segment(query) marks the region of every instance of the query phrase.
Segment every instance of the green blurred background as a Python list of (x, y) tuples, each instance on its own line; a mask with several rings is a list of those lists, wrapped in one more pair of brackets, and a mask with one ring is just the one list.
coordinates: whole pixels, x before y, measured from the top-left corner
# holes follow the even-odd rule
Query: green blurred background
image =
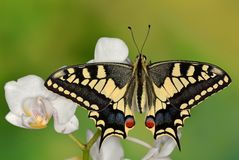
[[(43, 0), (39, 1), (23, 0), (0, 0), (0, 97), (0, 159), (49, 160), (59, 160), (82, 154), (78, 147), (65, 135), (58, 134), (54, 131), (52, 123), (44, 130), (29, 130), (18, 128), (6, 122), (4, 118), (9, 110), (5, 100), (3, 86), (7, 81), (14, 80), (29, 74), (35, 74), (45, 78), (56, 69), (64, 65), (85, 63), (93, 57), (96, 40), (102, 36), (122, 38), (127, 44), (130, 52), (130, 58), (134, 59), (137, 53), (127, 26), (131, 25), (134, 29), (137, 41), (141, 44), (144, 39), (148, 24), (152, 25), (151, 32), (144, 51), (148, 58), (154, 61), (174, 59), (183, 59), (210, 62), (218, 65), (227, 71), (232, 78), (233, 82), (227, 89), (208, 99), (192, 111), (192, 117), (186, 121), (181, 140), (182, 151), (175, 150), (171, 157), (176, 160), (190, 159), (199, 160), (233, 160), (239, 159), (239, 122), (239, 109), (237, 99), (238, 82), (239, 34), (239, 1), (235, 0), (182, 0), (178, 1), (174, 0), (167, 1), (157, 0), (146, 1), (138, 0), (129, 1), (125, 0), (117, 1), (103, 0), (99, 1), (95, 0), (88, 1), (78, 0)], [(144, 127), (144, 115), (136, 114), (137, 124), (135, 129), (130, 132), (130, 136), (134, 136), (153, 144), (152, 134)], [(144, 148), (127, 141), (123, 141), (126, 157), (135, 160), (140, 159), (148, 151)], [(78, 108), (77, 113), (80, 120), (80, 130), (73, 134), (84, 140), (87, 128), (95, 130), (93, 122), (88, 120), (86, 111)]]

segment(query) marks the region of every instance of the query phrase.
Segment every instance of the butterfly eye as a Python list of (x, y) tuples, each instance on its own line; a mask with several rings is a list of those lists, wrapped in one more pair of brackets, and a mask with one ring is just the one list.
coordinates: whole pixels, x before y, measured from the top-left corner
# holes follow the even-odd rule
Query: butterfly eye
[(127, 128), (131, 128), (134, 127), (135, 123), (134, 118), (133, 117), (129, 117), (127, 118), (126, 119), (125, 124)]
[(155, 126), (155, 122), (153, 118), (152, 117), (148, 117), (145, 122), (145, 125), (149, 128), (153, 128)]

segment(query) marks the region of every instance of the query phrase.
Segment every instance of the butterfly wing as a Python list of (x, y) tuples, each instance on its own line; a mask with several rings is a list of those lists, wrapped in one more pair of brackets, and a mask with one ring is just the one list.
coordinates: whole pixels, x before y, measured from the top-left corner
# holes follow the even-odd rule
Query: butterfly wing
[[(151, 87), (154, 92), (153, 97), (152, 95), (153, 102), (151, 107), (146, 118), (146, 125), (153, 133), (155, 139), (165, 134), (170, 136), (174, 138), (180, 149), (179, 140), (177, 134), (177, 129), (182, 126), (183, 128), (184, 120), (190, 116), (190, 109), (197, 104), (202, 101), (209, 96), (227, 86), (232, 81), (226, 72), (220, 68), (214, 65), (205, 63), (186, 61), (169, 61), (165, 62), (161, 62), (152, 64), (147, 67), (149, 76), (151, 80)], [(155, 126), (149, 125), (151, 121), (155, 122)]]
[(125, 126), (125, 123), (133, 119), (133, 115), (129, 107), (126, 102), (125, 96), (128, 87), (128, 83), (132, 76), (132, 66), (126, 64), (114, 63), (94, 63), (90, 64), (80, 65), (64, 67), (58, 70), (54, 73), (46, 80), (45, 85), (48, 89), (73, 101), (90, 111), (88, 116), (94, 120), (96, 124), (96, 126), (102, 130), (102, 134), (101, 143), (107, 137), (111, 135), (116, 135), (125, 138), (131, 126)]
[(129, 130), (133, 128), (135, 124), (134, 117), (129, 106), (125, 103), (125, 98), (123, 98), (117, 102), (110, 104), (110, 105), (99, 112), (95, 111), (90, 111), (89, 114), (89, 118), (93, 119), (96, 123), (96, 127), (100, 128), (102, 132), (101, 136), (100, 145), (100, 147), (106, 137), (113, 135), (123, 138), (126, 138), (127, 135)]

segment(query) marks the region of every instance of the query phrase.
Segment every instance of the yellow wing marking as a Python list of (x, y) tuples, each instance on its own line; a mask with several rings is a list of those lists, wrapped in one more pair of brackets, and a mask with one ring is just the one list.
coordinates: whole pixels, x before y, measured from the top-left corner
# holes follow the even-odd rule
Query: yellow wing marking
[(103, 94), (108, 98), (111, 94), (115, 88), (116, 87), (114, 82), (111, 78), (107, 80), (109, 81), (106, 82), (106, 84), (101, 92)]
[(187, 76), (193, 76), (195, 69), (196, 68), (192, 65), (190, 66), (189, 67), (189, 68), (187, 72)]
[(85, 79), (80, 83), (85, 86), (89, 83), (89, 79)]
[(71, 83), (75, 80), (76, 76), (74, 73), (73, 75), (72, 75), (68, 78), (67, 79), (68, 82)]
[(167, 101), (165, 100), (169, 98), (168, 94), (164, 88), (162, 87), (158, 88), (160, 87), (157, 87), (153, 82), (153, 86), (156, 96), (162, 101)]
[(172, 73), (173, 76), (177, 77), (181, 76), (180, 67), (180, 63), (175, 63), (174, 66)]
[(172, 97), (173, 97), (174, 94), (178, 92), (174, 85), (170, 79), (171, 78), (167, 77), (164, 82), (164, 87), (168, 92), (171, 98)]
[(53, 88), (58, 88), (58, 84), (54, 83), (53, 86)]
[(100, 93), (104, 86), (106, 82), (106, 79), (103, 79), (99, 80), (99, 82), (95, 85), (94, 89), (99, 93)]
[(94, 79), (93, 81), (92, 79), (88, 85), (92, 88), (94, 88), (94, 87), (98, 81), (99, 80)]
[(47, 85), (50, 86), (54, 83), (51, 82), (53, 81), (49, 79), (47, 82)]
[(196, 81), (193, 77), (189, 77), (188, 79), (190, 83), (194, 84)]
[(73, 82), (73, 83), (78, 84), (79, 84), (79, 78), (76, 78)]
[(185, 78), (181, 77), (180, 79), (184, 86), (185, 86), (186, 88), (189, 83)]
[(175, 84), (175, 86), (179, 92), (183, 87), (183, 85), (178, 78), (173, 77), (172, 79), (174, 84)]
[(105, 71), (104, 66), (100, 65), (98, 65), (97, 76), (97, 78), (102, 79), (100, 78), (105, 78), (106, 76), (106, 75)]
[(82, 72), (84, 77), (87, 78), (91, 78), (90, 74), (87, 68), (83, 68)]
[(71, 74), (75, 72), (74, 68), (68, 68), (67, 71)]

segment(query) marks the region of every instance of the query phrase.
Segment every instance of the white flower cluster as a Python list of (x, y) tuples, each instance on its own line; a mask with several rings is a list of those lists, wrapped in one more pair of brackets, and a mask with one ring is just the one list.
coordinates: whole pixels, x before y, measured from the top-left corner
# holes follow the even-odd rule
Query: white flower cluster
[[(16, 126), (29, 129), (41, 129), (46, 127), (51, 117), (54, 117), (54, 127), (57, 132), (65, 134), (68, 134), (78, 129), (79, 123), (75, 115), (77, 104), (46, 89), (44, 85), (44, 80), (36, 75), (29, 75), (19, 79), (16, 81), (7, 82), (4, 87), (6, 100), (11, 111), (6, 116), (7, 121)], [(128, 49), (126, 45), (122, 40), (115, 38), (100, 38), (96, 45), (94, 59), (87, 63), (102, 62), (113, 62), (130, 63), (128, 56)], [(109, 160), (113, 157), (116, 159), (123, 159), (124, 155), (123, 149), (117, 137), (110, 137), (105, 140), (100, 151), (99, 150), (99, 140), (92, 146), (90, 153), (93, 160)], [(150, 149), (143, 159), (144, 160), (166, 160), (170, 159), (169, 156), (175, 147), (175, 144), (171, 138), (165, 137), (155, 141), (155, 146)], [(92, 137), (92, 133), (88, 130), (87, 136), (88, 140)]]
[(29, 75), (19, 79), (16, 81), (11, 81), (7, 83), (4, 88), (5, 90), (5, 94), (6, 100), (9, 106), (10, 110), (6, 117), (6, 120), (16, 126), (31, 129), (38, 129), (45, 128), (49, 121), (52, 116), (54, 117), (54, 126), (56, 131), (62, 133), (66, 134), (74, 131), (78, 129), (78, 119), (74, 115), (77, 105), (69, 100), (63, 97), (57, 95), (47, 90), (44, 86), (44, 80), (37, 76), (33, 75)]

